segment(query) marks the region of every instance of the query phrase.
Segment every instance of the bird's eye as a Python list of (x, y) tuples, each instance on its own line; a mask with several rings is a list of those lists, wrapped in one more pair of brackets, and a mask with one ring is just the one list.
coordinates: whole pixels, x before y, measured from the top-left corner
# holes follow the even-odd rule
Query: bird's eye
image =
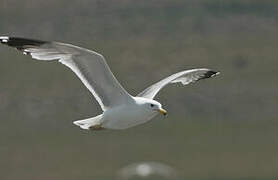
[(154, 107), (154, 104), (150, 104), (151, 107)]

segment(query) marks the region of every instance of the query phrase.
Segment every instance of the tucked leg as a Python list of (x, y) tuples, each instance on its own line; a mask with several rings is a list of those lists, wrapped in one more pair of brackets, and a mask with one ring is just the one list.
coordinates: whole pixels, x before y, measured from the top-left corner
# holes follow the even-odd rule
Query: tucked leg
[(106, 128), (102, 127), (101, 123), (100, 125), (91, 126), (90, 129), (91, 130), (104, 130)]

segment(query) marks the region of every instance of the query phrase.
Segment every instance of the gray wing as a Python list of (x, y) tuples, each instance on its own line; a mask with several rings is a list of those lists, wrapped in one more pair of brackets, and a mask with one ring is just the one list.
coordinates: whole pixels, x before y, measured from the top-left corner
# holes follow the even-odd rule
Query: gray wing
[(9, 46), (14, 47), (21, 51), (27, 55), (31, 55), (34, 59), (43, 60), (57, 60), (71, 69), (75, 73), (94, 96), (104, 111), (108, 108), (122, 104), (130, 100), (131, 97), (120, 84), (114, 76), (106, 63), (104, 58), (102, 55), (90, 50), (83, 48), (67, 44), (56, 42), (51, 42), (35, 40), (28, 39), (22, 38), (1, 36), (0, 39), (1, 43), (5, 44)]
[(209, 78), (215, 76), (219, 74), (219, 72), (213, 71), (209, 69), (201, 68), (202, 69), (197, 69), (187, 70), (180, 72), (174, 74), (154, 84), (143, 91), (136, 96), (141, 97), (143, 97), (151, 99), (153, 99), (155, 96), (162, 88), (171, 83), (181, 83), (184, 85), (186, 85), (190, 83), (195, 82), (202, 79)]

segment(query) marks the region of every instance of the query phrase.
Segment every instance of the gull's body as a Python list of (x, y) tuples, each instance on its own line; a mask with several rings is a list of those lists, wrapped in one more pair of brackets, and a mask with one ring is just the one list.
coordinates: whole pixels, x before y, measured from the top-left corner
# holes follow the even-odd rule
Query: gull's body
[[(111, 129), (126, 129), (146, 122), (150, 120), (160, 112), (158, 111), (154, 111), (148, 108), (149, 107), (144, 107), (145, 103), (150, 101), (148, 99), (139, 97), (134, 97), (132, 102), (129, 103), (124, 105), (119, 106), (115, 108), (110, 109), (106, 111), (102, 114), (101, 123), (104, 128)], [(158, 105), (159, 109), (161, 109), (161, 105), (159, 103)], [(152, 102), (155, 103), (157, 102)]]
[(136, 96), (131, 96), (120, 84), (114, 76), (102, 55), (90, 50), (68, 44), (56, 42), (51, 42), (14, 37), (0, 36), (0, 42), (9, 46), (14, 47), (21, 51), (26, 55), (31, 55), (34, 59), (48, 61), (53, 60), (57, 60), (71, 69), (79, 78), (97, 100), (103, 111), (103, 113), (95, 117), (73, 122), (83, 129), (93, 129), (97, 130), (104, 129), (126, 129), (146, 122), (150, 120), (159, 113), (166, 115), (166, 111), (162, 108), (161, 104), (153, 99), (160, 89), (171, 83), (176, 83), (180, 82), (184, 85), (206, 78), (212, 77), (218, 74), (218, 72), (203, 68), (183, 71), (174, 74), (152, 85)]

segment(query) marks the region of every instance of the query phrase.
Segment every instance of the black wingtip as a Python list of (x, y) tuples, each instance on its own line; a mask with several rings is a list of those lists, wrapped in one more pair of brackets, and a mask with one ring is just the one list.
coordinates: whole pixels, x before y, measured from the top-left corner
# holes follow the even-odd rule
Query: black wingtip
[(203, 75), (200, 79), (197, 80), (199, 80), (208, 78), (213, 77), (220, 74), (220, 72), (218, 71), (214, 71), (210, 70), (205, 73)]
[(218, 71), (209, 71), (204, 74), (205, 77), (203, 78), (208, 78), (213, 77), (221, 73)]
[(2, 44), (7, 44), (9, 40), (9, 37), (7, 36), (0, 36), (0, 40)]
[(16, 37), (0, 36), (0, 39), (1, 43), (9, 46), (14, 47), (20, 50), (24, 49), (24, 47), (29, 46), (41, 46), (43, 44), (47, 43), (47, 41), (43, 41), (39, 40), (29, 39)]

